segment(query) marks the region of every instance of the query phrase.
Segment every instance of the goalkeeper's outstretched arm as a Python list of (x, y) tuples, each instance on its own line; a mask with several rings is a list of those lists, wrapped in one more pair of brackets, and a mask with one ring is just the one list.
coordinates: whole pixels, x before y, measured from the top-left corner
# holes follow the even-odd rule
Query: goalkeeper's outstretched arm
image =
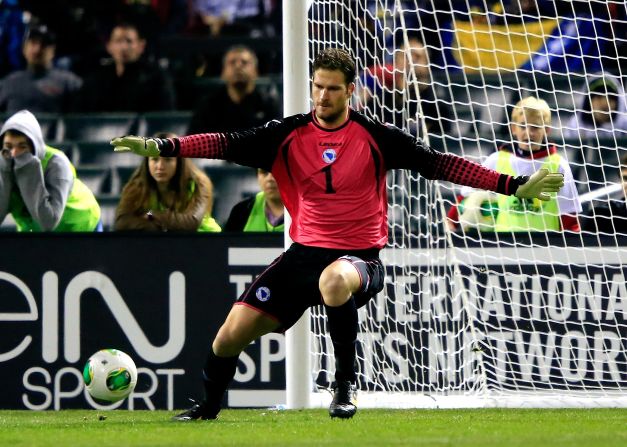
[(547, 201), (551, 198), (550, 194), (559, 191), (564, 185), (564, 176), (560, 173), (549, 173), (547, 169), (542, 169), (530, 176), (520, 176), (516, 177), (500, 173), (468, 159), (449, 153), (442, 153), (424, 144), (422, 140), (394, 127), (373, 124), (384, 158), (387, 169), (408, 169), (417, 170), (423, 177), (433, 180), (444, 180), (460, 185), (494, 192), (506, 195), (514, 195), (522, 199), (531, 199), (536, 198), (543, 201)]
[(562, 173), (551, 173), (546, 169), (541, 169), (532, 175), (515, 177), (492, 170), (477, 163), (452, 154), (445, 154), (427, 149), (427, 151), (432, 158), (432, 167), (427, 178), (448, 181), (465, 186), (491, 191), (507, 195), (513, 195), (522, 199), (532, 199), (536, 198), (543, 201), (551, 200), (551, 194), (559, 191), (564, 185), (564, 177)]
[[(117, 152), (133, 152), (142, 156), (188, 157), (222, 159), (248, 166), (270, 170), (279, 147), (291, 131), (300, 124), (307, 115), (297, 115), (288, 119), (272, 121), (265, 126), (238, 133), (211, 133), (164, 139), (129, 136), (115, 138), (111, 142)], [(390, 138), (386, 146), (393, 146), (395, 142), (413, 147), (414, 151), (400, 151), (401, 157), (397, 156), (398, 152), (384, 150), (389, 168), (417, 169), (422, 175), (429, 179), (450, 181), (457, 184), (527, 199), (551, 200), (551, 194), (560, 190), (564, 184), (564, 176), (560, 173), (550, 173), (545, 169), (541, 169), (530, 177), (524, 176), (515, 177), (489, 169), (477, 163), (452, 154), (441, 153), (423, 145), (421, 141), (401, 132), (400, 142), (396, 131), (388, 134), (398, 139)]]
[(262, 126), (236, 132), (195, 134), (181, 137), (162, 139), (137, 136), (125, 136), (116, 138), (110, 141), (116, 152), (132, 152), (142, 156), (152, 157), (156, 156), (169, 157), (204, 158), (225, 160), (246, 166), (270, 170), (279, 148), (295, 129), (308, 123), (310, 119), (309, 114), (300, 114), (289, 117), (271, 121)]
[(224, 157), (227, 144), (224, 134), (218, 133), (209, 133), (196, 135), (183, 138), (198, 140), (196, 144), (188, 144), (187, 152), (181, 155), (181, 147), (180, 138), (168, 138), (164, 139), (156, 138), (150, 138), (132, 135), (115, 138), (110, 142), (116, 152), (132, 152), (140, 156), (153, 157), (161, 156), (164, 157), (175, 157), (179, 156), (197, 158), (206, 158), (221, 159)]

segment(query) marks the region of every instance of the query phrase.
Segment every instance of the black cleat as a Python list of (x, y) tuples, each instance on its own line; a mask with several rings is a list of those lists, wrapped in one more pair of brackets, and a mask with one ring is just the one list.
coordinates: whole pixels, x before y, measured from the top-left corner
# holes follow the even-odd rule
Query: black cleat
[(194, 420), (212, 420), (217, 418), (217, 411), (210, 411), (205, 402), (198, 402), (192, 399), (190, 400), (193, 404), (189, 409), (172, 417), (171, 419), (172, 421), (183, 422)]
[(329, 417), (336, 418), (334, 417), (346, 419), (353, 417), (357, 411), (356, 402), (356, 395), (357, 391), (355, 385), (349, 381), (339, 381), (334, 387), (334, 393), (332, 401), (329, 408)]

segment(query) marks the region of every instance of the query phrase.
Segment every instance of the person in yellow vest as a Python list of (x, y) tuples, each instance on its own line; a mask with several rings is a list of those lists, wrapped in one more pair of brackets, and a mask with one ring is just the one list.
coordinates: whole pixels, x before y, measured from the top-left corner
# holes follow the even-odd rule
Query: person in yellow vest
[(63, 152), (45, 144), (39, 123), (34, 115), (25, 109), (13, 114), (0, 129), (0, 137), (2, 141), (2, 155), (0, 159), (0, 223), (10, 212), (19, 232), (42, 232), (46, 231), (65, 232), (85, 232), (102, 231), (101, 214), (100, 208), (92, 192), (76, 177), (76, 170)]
[[(120, 201), (116, 211), (114, 230), (174, 231), (220, 232), (221, 228), (212, 216), (213, 200), (213, 186), (209, 177), (190, 160), (171, 157), (145, 157), (122, 190)], [(168, 138), (176, 135), (168, 133), (155, 135), (159, 138)]]
[(261, 191), (255, 195), (236, 204), (232, 209), (228, 219), (224, 227), (224, 231), (265, 232), (284, 232), (284, 207), (276, 181), (271, 172), (261, 169), (257, 169), (257, 178)]
[(519, 101), (513, 109), (511, 116), (511, 126), (512, 142), (502, 146), (482, 163), (486, 167), (502, 173), (517, 176), (527, 176), (542, 168), (552, 173), (563, 173), (565, 185), (559, 194), (554, 193), (551, 200), (524, 199), (480, 191), (475, 192), (467, 188), (462, 189), (460, 201), (457, 208), (448, 213), (450, 226), (455, 229), (460, 223), (463, 228), (502, 232), (523, 231), (581, 231), (577, 216), (582, 210), (576, 187), (570, 167), (566, 159), (559, 154), (555, 145), (548, 142), (548, 138), (551, 128), (551, 111), (546, 101), (530, 96)]

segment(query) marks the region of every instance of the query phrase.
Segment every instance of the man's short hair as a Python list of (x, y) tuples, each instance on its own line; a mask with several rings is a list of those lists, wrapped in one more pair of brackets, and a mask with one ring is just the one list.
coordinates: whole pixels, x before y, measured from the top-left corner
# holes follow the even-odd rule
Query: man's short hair
[(25, 42), (28, 40), (38, 40), (45, 46), (50, 46), (56, 44), (56, 35), (49, 29), (47, 25), (41, 24), (29, 28), (25, 36), (24, 41)]
[(354, 82), (356, 74), (356, 68), (354, 60), (347, 51), (337, 48), (327, 48), (320, 51), (316, 57), (313, 64), (313, 72), (317, 71), (318, 69), (335, 70), (341, 71), (345, 77), (346, 85)]
[(233, 45), (228, 48), (224, 53), (222, 60), (222, 66), (225, 66), (227, 56), (232, 53), (239, 53), (246, 52), (251, 54), (253, 61), (254, 65), (258, 67), (258, 59), (256, 54), (254, 50), (247, 46), (240, 44), (236, 44), (238, 45)]
[(110, 40), (112, 35), (114, 31), (118, 28), (125, 30), (134, 30), (137, 34), (139, 40), (145, 40), (144, 32), (138, 25), (132, 22), (120, 21), (122, 22), (117, 22), (112, 25), (109, 30), (109, 35), (108, 39)]

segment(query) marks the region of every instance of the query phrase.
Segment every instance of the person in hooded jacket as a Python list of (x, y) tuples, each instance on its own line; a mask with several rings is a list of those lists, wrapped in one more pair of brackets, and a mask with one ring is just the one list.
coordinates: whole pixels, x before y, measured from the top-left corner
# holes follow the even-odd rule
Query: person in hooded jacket
[(627, 105), (624, 91), (619, 80), (609, 75), (590, 77), (585, 93), (582, 97), (581, 104), (577, 107), (576, 112), (567, 123), (563, 131), (564, 138), (594, 139), (599, 138), (627, 138)]
[(63, 152), (45, 144), (40, 126), (35, 116), (25, 109), (14, 114), (5, 122), (0, 131), (0, 138), (2, 145), (0, 160), (0, 224), (11, 213), (19, 232), (41, 232), (46, 231), (69, 232), (85, 232), (102, 231), (101, 213), (100, 208), (92, 192), (76, 177), (76, 170)]

